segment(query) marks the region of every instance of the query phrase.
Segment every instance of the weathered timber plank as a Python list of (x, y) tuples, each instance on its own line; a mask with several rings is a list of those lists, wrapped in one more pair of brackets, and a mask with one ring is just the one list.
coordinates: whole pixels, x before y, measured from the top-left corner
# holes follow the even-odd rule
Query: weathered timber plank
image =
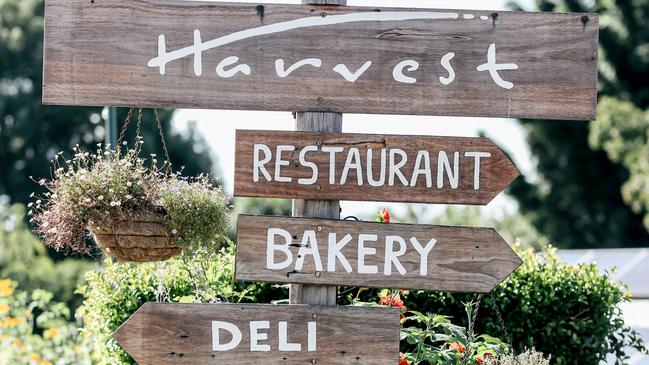
[[(398, 357), (399, 333), (399, 311), (393, 308), (328, 307), (300, 305), (285, 306), (263, 305), (146, 303), (112, 335), (118, 343), (141, 365), (184, 364), (234, 364), (238, 365), (277, 364), (394, 364)], [(240, 345), (230, 350), (214, 350), (213, 338), (217, 336), (219, 346), (227, 345), (233, 337), (231, 332), (219, 326), (218, 334), (214, 332), (213, 321), (227, 322), (234, 325), (241, 332)], [(254, 342), (258, 346), (271, 346), (265, 349), (257, 347), (255, 351), (251, 351), (251, 321), (268, 321), (268, 326), (262, 326), (256, 332), (267, 337)], [(300, 350), (280, 351), (280, 322), (286, 322), (286, 343), (300, 345)], [(309, 332), (309, 322), (316, 324)]]
[[(594, 118), (596, 102), (598, 17), (594, 14), (572, 14), (383, 8), (316, 5), (245, 4), (213, 2), (129, 0), (94, 1), (82, 0), (46, 0), (43, 101), (47, 104), (238, 109), (505, 117), (589, 120)], [(493, 43), (493, 64), (515, 64), (519, 69), (500, 70), (495, 77), (480, 66), (488, 63), (488, 51)], [(308, 58), (320, 60), (296, 69), (287, 76), (283, 75), (294, 63)], [(216, 73), (220, 64), (222, 77)], [(283, 66), (275, 65), (281, 58)]]
[[(487, 204), (519, 175), (519, 171), (494, 143), (485, 138), (443, 137), (296, 132), (237, 130), (236, 135), (235, 174), (234, 196), (372, 201), (459, 204)], [(289, 146), (295, 150), (290, 151), (283, 149), (279, 158), (277, 146)], [(372, 164), (367, 163), (370, 149)], [(311, 163), (316, 165), (317, 174), (314, 173)], [(391, 165), (400, 167), (396, 169), (390, 169)], [(406, 160), (402, 157), (401, 152), (405, 152)], [(334, 159), (333, 170), (331, 162), (332, 155)], [(338, 147), (341, 151), (331, 153)], [(456, 153), (458, 164), (454, 165)]]
[[(521, 260), (494, 229), (478, 228), (376, 223), (317, 219), (253, 216), (239, 215), (237, 231), (236, 278), (240, 280), (311, 284), (414, 289), (461, 292), (488, 292), (505, 278), (521, 264)], [(402, 244), (393, 239), (388, 251), (388, 237), (397, 237), (403, 240)], [(416, 239), (423, 254), (419, 253), (412, 238)], [(395, 258), (399, 264), (386, 260), (386, 256)], [(333, 245), (342, 246), (338, 251), (332, 249)], [(336, 251), (348, 262), (348, 268), (341, 258)], [(428, 246), (434, 238), (433, 246)], [(360, 243), (362, 234), (364, 243)]]

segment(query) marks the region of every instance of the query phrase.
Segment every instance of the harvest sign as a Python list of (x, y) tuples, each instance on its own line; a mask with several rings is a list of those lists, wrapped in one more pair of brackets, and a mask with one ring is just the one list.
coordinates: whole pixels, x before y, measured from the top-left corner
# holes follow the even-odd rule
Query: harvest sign
[(486, 204), (519, 176), (519, 172), (506, 156), (490, 140), (483, 138), (434, 137), (296, 132), (248, 131), (239, 130), (236, 137), (235, 186), (235, 196), (277, 197), (288, 198), (363, 200), (409, 202), (472, 204)]
[(88, 1), (84, 0), (46, 0), (45, 18), (44, 81), (43, 99), (46, 104), (105, 105), (308, 111), (514, 117), (588, 120), (594, 118), (596, 98), (598, 17), (594, 14), (573, 14), (353, 7), (322, 7), (269, 4), (200, 3), (175, 0), (160, 2), (136, 0)]

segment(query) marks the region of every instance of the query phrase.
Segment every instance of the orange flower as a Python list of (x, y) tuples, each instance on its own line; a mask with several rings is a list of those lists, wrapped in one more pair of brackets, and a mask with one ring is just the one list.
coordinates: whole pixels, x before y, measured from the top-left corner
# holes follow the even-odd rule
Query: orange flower
[(45, 330), (43, 334), (44, 337), (47, 338), (51, 338), (56, 337), (58, 333), (58, 329), (54, 328), (50, 328), (46, 330)]
[(379, 304), (387, 306), (396, 307), (397, 307), (404, 311), (408, 311), (404, 304), (403, 300), (401, 299), (400, 294), (397, 293), (396, 295), (390, 295), (390, 294), (382, 296), (380, 298)]
[(401, 351), (400, 354), (399, 365), (410, 365), (410, 364), (405, 358), (404, 354)]
[(452, 343), (451, 343), (449, 347), (449, 350), (454, 350), (460, 352), (458, 353), (462, 353), (465, 351), (465, 347), (464, 346), (461, 342), (457, 341)]
[(389, 223), (390, 221), (390, 214), (388, 210), (389, 209), (384, 208), (380, 210), (377, 216), (377, 220), (382, 223)]
[(482, 364), (484, 360), (486, 360), (488, 358), (493, 358), (493, 354), (489, 352), (485, 352), (482, 357), (476, 359), (476, 363), (478, 364)]
[(0, 315), (4, 314), (9, 312), (10, 308), (10, 306), (8, 304), (4, 303), (0, 303)]
[(0, 280), (0, 297), (6, 296), (10, 296), (14, 293), (13, 283), (11, 280), (6, 279), (4, 280)]

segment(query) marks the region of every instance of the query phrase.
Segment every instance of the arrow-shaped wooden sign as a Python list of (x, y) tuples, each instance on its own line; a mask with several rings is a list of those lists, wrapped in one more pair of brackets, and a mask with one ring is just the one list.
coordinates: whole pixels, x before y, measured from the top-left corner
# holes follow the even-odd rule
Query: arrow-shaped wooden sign
[(230, 364), (234, 365), (281, 364), (330, 364), (337, 365), (360, 364), (395, 364), (398, 358), (399, 344), (399, 310), (394, 308), (326, 307), (299, 305), (284, 306), (243, 304), (192, 304), (146, 303), (112, 335), (139, 365), (187, 364)]
[(463, 204), (487, 204), (519, 175), (519, 171), (495, 144), (485, 138), (439, 137), (392, 135), (351, 134), (238, 130), (236, 135), (235, 176), (234, 195), (242, 196), (310, 199), (380, 201)]
[(494, 229), (421, 225), (377, 223), (333, 220), (239, 215), (237, 232), (236, 278), (240, 280), (306, 284), (318, 284), (463, 292), (487, 293), (504, 279), (523, 262)]

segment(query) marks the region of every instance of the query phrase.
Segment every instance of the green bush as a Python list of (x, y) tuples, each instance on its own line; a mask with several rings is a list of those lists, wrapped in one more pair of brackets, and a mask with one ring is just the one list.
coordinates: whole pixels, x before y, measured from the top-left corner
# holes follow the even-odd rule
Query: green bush
[[(616, 356), (618, 364), (622, 364), (627, 357), (623, 347), (631, 347), (645, 351), (637, 333), (624, 324), (619, 304), (630, 300), (628, 291), (622, 286), (612, 281), (609, 273), (602, 275), (595, 264), (568, 265), (560, 262), (553, 249), (548, 248), (543, 256), (535, 255), (530, 249), (520, 253), (525, 263), (507, 279), (493, 290), (491, 294), (483, 297), (475, 330), (505, 339), (506, 335), (494, 309), (494, 304), (499, 308), (508, 332), (511, 336), (514, 349), (519, 353), (528, 348), (534, 348), (546, 354), (552, 354), (552, 364), (597, 364), (610, 353)], [(452, 316), (454, 323), (464, 318), (464, 302), (475, 300), (476, 295), (411, 291), (404, 294), (404, 303), (409, 309)]]
[(250, 302), (266, 303), (276, 299), (286, 298), (288, 294), (285, 289), (267, 284), (252, 284), (234, 283), (234, 251), (232, 245), (213, 254), (200, 249), (190, 255), (185, 255), (163, 262), (140, 264), (128, 264), (114, 263), (110, 260), (104, 261), (104, 267), (98, 271), (89, 271), (86, 275), (87, 284), (78, 290), (86, 299), (77, 312), (79, 318), (83, 320), (84, 326), (81, 330), (84, 334), (85, 345), (91, 348), (93, 363), (109, 365), (136, 364), (117, 344), (110, 335), (143, 304), (150, 301), (179, 302), (183, 303)]

